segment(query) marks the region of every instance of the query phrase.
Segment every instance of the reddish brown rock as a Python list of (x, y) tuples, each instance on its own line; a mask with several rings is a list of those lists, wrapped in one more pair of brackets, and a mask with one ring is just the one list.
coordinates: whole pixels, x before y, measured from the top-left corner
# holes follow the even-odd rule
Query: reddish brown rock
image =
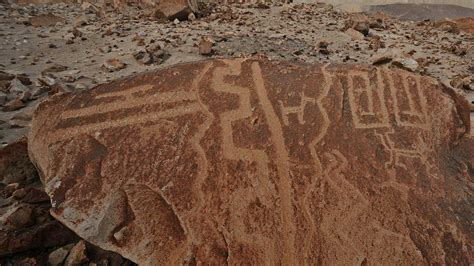
[(159, 1), (150, 1), (156, 4), (157, 11), (163, 14), (167, 19), (172, 20), (177, 19), (182, 20), (186, 20), (191, 13), (198, 11), (198, 5), (196, 0), (163, 0)]
[(199, 44), (199, 53), (202, 55), (211, 55), (213, 51), (212, 49), (214, 44), (213, 40), (209, 38), (202, 38)]
[(468, 105), (453, 92), (431, 79), (398, 69), (390, 70), (358, 65), (297, 65), (253, 59), (212, 60), (181, 65), (121, 80), (78, 93), (54, 96), (39, 106), (33, 118), (29, 150), (53, 203), (52, 214), (84, 239), (105, 249), (115, 251), (138, 263), (149, 264), (197, 263), (202, 264), (374, 264), (472, 264), (473, 251), (472, 218), (469, 213), (473, 199), (473, 139), (468, 137), (469, 121)]

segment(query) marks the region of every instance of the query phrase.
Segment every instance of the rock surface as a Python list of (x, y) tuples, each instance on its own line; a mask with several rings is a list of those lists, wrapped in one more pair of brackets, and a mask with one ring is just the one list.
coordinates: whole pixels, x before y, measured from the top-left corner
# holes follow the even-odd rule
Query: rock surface
[(75, 252), (71, 252), (68, 265), (78, 265), (77, 261), (85, 260), (80, 251), (84, 252), (85, 245), (88, 261), (97, 265), (134, 265), (131, 262), (114, 253), (105, 251), (91, 244), (80, 241), (76, 244), (78, 237), (70, 230), (52, 217), (49, 213), (51, 206), (49, 197), (44, 191), (34, 166), (29, 162), (26, 138), (22, 140), (0, 148), (0, 265), (10, 266), (15, 265), (63, 265), (72, 247)]
[(457, 94), (429, 78), (402, 70), (391, 70), (359, 65), (312, 65), (283, 63), (261, 59), (233, 59), (229, 60), (212, 60), (180, 65), (101, 85), (92, 90), (54, 96), (39, 106), (34, 116), (29, 141), (29, 152), (52, 199), (51, 214), (84, 239), (102, 248), (114, 251), (140, 264), (171, 264), (186, 263), (209, 264), (343, 264), (347, 265), (388, 264), (472, 264), (473, 252), (472, 218), (469, 213), (473, 199), (474, 140), (469, 137), (469, 106)]

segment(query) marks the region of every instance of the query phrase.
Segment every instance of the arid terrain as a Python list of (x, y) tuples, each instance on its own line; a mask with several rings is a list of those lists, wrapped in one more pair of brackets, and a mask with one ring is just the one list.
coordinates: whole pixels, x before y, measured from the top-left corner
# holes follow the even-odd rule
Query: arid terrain
[(440, 264), (473, 265), (473, 140), (470, 136), (474, 107), (474, 23), (472, 18), (429, 20), (417, 16), (403, 17), (397, 8), (390, 16), (375, 8), (369, 13), (350, 13), (322, 3), (296, 4), (220, 4), (200, 3), (199, 11), (169, 19), (159, 9), (140, 6), (113, 6), (86, 2), (39, 5), (0, 4), (0, 171), (2, 175), (0, 217), (0, 265), (42, 265), (221, 264), (379, 264), (384, 261), (406, 264)]

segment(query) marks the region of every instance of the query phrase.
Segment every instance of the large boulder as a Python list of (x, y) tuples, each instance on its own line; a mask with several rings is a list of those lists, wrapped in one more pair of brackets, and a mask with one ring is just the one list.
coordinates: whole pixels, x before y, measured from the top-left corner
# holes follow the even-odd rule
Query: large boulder
[(180, 65), (123, 79), (82, 92), (54, 96), (39, 106), (34, 116), (29, 143), (30, 156), (38, 168), (47, 192), (52, 198), (52, 215), (85, 239), (105, 249), (115, 251), (137, 263), (160, 265), (189, 263), (208, 264), (329, 264), (333, 265), (402, 264), (472, 264), (473, 252), (472, 216), (474, 161), (473, 139), (469, 137), (469, 107), (455, 93), (431, 79), (404, 71), (354, 65), (298, 65), (261, 59), (231, 59), (206, 61)]

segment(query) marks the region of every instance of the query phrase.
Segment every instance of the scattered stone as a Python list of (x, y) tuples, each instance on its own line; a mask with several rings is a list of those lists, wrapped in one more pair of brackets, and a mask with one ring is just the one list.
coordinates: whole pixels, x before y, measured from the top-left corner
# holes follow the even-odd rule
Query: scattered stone
[(26, 91), (22, 92), (18, 98), (19, 99), (24, 102), (25, 102), (25, 103), (29, 101), (32, 95), (30, 91)]
[(29, 24), (35, 27), (44, 27), (55, 26), (58, 22), (61, 23), (65, 23), (67, 20), (63, 18), (52, 14), (42, 14), (44, 15), (39, 15), (31, 17), (29, 20)]
[(82, 27), (83, 26), (88, 25), (89, 21), (88, 17), (84, 14), (79, 16), (74, 19), (74, 28)]
[(25, 188), (21, 188), (16, 190), (12, 193), (12, 197), (16, 200), (20, 200), (23, 199), (26, 195), (27, 193)]
[(25, 103), (19, 98), (17, 98), (10, 101), (3, 105), (2, 110), (2, 111), (7, 112), (15, 111), (20, 109), (24, 107), (25, 107)]
[(31, 80), (29, 78), (26, 74), (17, 74), (16, 73), (15, 78), (20, 81), (23, 85), (28, 86), (32, 84)]
[(49, 202), (50, 200), (49, 196), (42, 190), (41, 190), (34, 188), (29, 188), (31, 189), (26, 189), (26, 194), (23, 198), (23, 201), (27, 203), (34, 204), (40, 203)]
[(68, 255), (70, 250), (72, 247), (72, 245), (66, 245), (55, 250), (49, 254), (48, 259), (48, 265), (53, 266), (59, 266), (63, 265), (63, 263)]
[(394, 58), (392, 64), (394, 65), (403, 68), (412, 72), (414, 72), (418, 69), (419, 65), (417, 61), (412, 58)]
[(86, 247), (85, 243), (82, 239), (74, 247), (73, 246), (69, 252), (69, 254), (66, 259), (64, 265), (68, 266), (81, 265), (84, 263), (88, 262), (88, 258), (86, 252)]
[(31, 205), (28, 205), (24, 204), (19, 206), (12, 210), (10, 214), (8, 214), (4, 223), (5, 226), (15, 229), (24, 228), (34, 225), (35, 221), (33, 215), (33, 209)]
[(450, 81), (450, 85), (454, 88), (461, 90), (474, 90), (474, 78), (471, 76), (459, 76), (459, 75), (455, 77)]
[(202, 55), (211, 55), (213, 52), (213, 48), (214, 42), (209, 38), (202, 38), (199, 44), (199, 53)]
[(64, 71), (68, 69), (68, 67), (66, 66), (55, 63), (49, 66), (41, 72), (42, 74), (51, 73), (55, 73)]
[(0, 81), (9, 81), (15, 78), (15, 75), (11, 74), (12, 73), (7, 73), (3, 71), (0, 71)]
[(133, 55), (134, 59), (141, 64), (148, 65), (152, 63), (153, 63), (153, 59), (146, 49), (138, 49)]
[(29, 92), (29, 88), (24, 85), (17, 79), (13, 79), (10, 84), (9, 89), (8, 87), (8, 92), (16, 96), (17, 96), (25, 92)]
[(83, 33), (75, 27), (74, 26), (72, 33), (74, 37), (75, 38), (79, 38), (83, 36)]
[(329, 42), (325, 41), (321, 41), (321, 43), (320, 41), (318, 45), (319, 51), (319, 53), (326, 55), (330, 54), (330, 52), (328, 48), (329, 46)]
[(371, 61), (373, 65), (380, 65), (390, 63), (393, 59), (393, 55), (390, 53), (382, 53), (380, 54), (376, 54), (372, 56)]
[(367, 36), (369, 35), (369, 31), (370, 29), (369, 25), (367, 21), (357, 21), (359, 22), (355, 22), (353, 26), (353, 29), (361, 33), (365, 36)]
[(350, 36), (352, 40), (364, 40), (364, 38), (365, 38), (363, 34), (358, 31), (355, 30), (351, 28), (350, 28), (345, 31), (345, 33), (349, 36)]
[(1, 91), (0, 92), (0, 106), (2, 106), (6, 103), (7, 99), (7, 94)]
[(45, 73), (43, 74), (37, 78), (39, 83), (42, 85), (49, 86), (54, 86), (52, 85), (56, 84), (56, 79), (52, 76), (47, 73)]
[(127, 65), (120, 60), (115, 58), (112, 59), (109, 59), (104, 62), (102, 67), (106, 70), (110, 72), (118, 71), (124, 69), (126, 66)]
[(3, 198), (7, 198), (11, 197), (14, 192), (19, 189), (19, 183), (11, 183), (6, 186), (5, 186), (3, 190), (2, 195)]
[(282, 39), (286, 37), (286, 34), (280, 33), (277, 33), (269, 35), (269, 38), (272, 39)]
[(32, 92), (32, 98), (37, 98), (45, 93), (49, 92), (50, 91), (50, 87), (48, 86), (42, 86), (35, 88)]

